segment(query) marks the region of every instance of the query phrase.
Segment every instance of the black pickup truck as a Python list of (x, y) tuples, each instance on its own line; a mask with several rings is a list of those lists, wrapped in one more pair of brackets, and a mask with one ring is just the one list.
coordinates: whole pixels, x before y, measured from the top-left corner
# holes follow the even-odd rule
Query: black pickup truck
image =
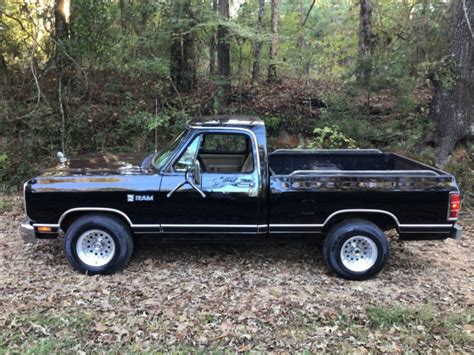
[(323, 255), (328, 265), (341, 277), (359, 280), (368, 278), (378, 273), (386, 263), (389, 253), (388, 241), (383, 231), (396, 229), (401, 239), (433, 239), (460, 238), (462, 228), (456, 223), (460, 207), (460, 193), (453, 175), (396, 154), (369, 149), (345, 150), (279, 150), (267, 155), (266, 131), (262, 119), (246, 116), (211, 116), (191, 119), (183, 131), (165, 148), (138, 161), (133, 157), (110, 154), (90, 159), (63, 160), (59, 166), (27, 181), (24, 186), (25, 208), (28, 219), (21, 227), (24, 239), (56, 238), (64, 233), (64, 248), (67, 259), (75, 269), (90, 274), (107, 274), (123, 269), (132, 254), (134, 237), (150, 233), (163, 240), (192, 238), (202, 240), (267, 241), (277, 238), (324, 238)]

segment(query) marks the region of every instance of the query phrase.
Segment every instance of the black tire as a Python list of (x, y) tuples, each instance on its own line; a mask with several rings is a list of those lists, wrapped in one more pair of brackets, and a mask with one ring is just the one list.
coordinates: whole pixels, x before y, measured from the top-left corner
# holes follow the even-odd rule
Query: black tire
[[(64, 240), (64, 249), (66, 257), (71, 266), (78, 271), (89, 275), (100, 274), (111, 274), (123, 269), (128, 262), (133, 252), (133, 238), (129, 226), (119, 219), (112, 216), (96, 215), (91, 214), (80, 217), (67, 229)], [(86, 233), (93, 230), (96, 230), (104, 232), (113, 239), (114, 247), (113, 257), (104, 265), (96, 266), (83, 262), (78, 254), (77, 246), (79, 238)]]
[[(340, 223), (334, 226), (328, 233), (323, 246), (323, 255), (326, 263), (336, 274), (344, 278), (352, 280), (366, 280), (378, 274), (384, 268), (389, 256), (389, 243), (383, 231), (376, 225), (368, 221), (361, 219), (352, 219)], [(373, 265), (362, 271), (356, 271), (352, 270), (345, 265), (341, 256), (341, 251), (345, 242), (354, 237), (360, 236), (365, 240), (370, 239), (376, 248), (377, 254)], [(352, 244), (345, 244), (350, 249)]]

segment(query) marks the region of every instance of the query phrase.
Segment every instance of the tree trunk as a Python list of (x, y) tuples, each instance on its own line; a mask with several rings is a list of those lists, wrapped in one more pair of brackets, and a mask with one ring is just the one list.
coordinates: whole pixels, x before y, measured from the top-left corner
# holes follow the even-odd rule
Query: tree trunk
[[(4, 56), (2, 52), (0, 52), (0, 77), (3, 77), (4, 79), (4, 84), (6, 84), (6, 77), (5, 73), (7, 72), (7, 64)], [(0, 8), (4, 8), (5, 6), (4, 1), (2, 0), (0, 0)], [(0, 23), (2, 19), (2, 11), (0, 11)]]
[(7, 70), (7, 66), (6, 61), (3, 55), (0, 52), (0, 73), (1, 71), (5, 71)]
[[(216, 35), (214, 31), (211, 34), (209, 49), (209, 73), (211, 77), (215, 77), (214, 76), (216, 72)], [(212, 9), (215, 14), (217, 11), (217, 0), (212, 0)]]
[[(218, 42), (217, 46), (218, 68), (218, 85), (216, 101), (216, 109), (219, 113), (229, 104), (231, 84), (230, 79), (230, 55), (229, 32), (227, 26), (223, 25), (218, 25), (217, 38)], [(229, 21), (229, 0), (218, 0), (218, 9), (222, 21)]]
[(55, 0), (54, 15), (55, 19), (54, 30), (55, 52), (55, 56), (56, 64), (61, 67), (65, 64), (63, 58), (64, 57), (63, 48), (65, 46), (65, 42), (69, 36), (69, 26), (68, 21), (65, 10), (67, 5), (69, 7), (69, 0)]
[(370, 55), (371, 53), (372, 31), (372, 9), (371, 0), (360, 0), (360, 14), (359, 37), (359, 49), (358, 68), (357, 73), (358, 81), (363, 85), (369, 85), (372, 68)]
[(252, 86), (257, 82), (260, 72), (260, 55), (262, 47), (262, 40), (261, 38), (263, 34), (263, 23), (265, 8), (265, 0), (259, 0), (259, 5), (257, 22), (256, 31), (258, 37), (255, 42), (253, 52), (254, 50), (254, 59), (252, 71)]
[(185, 0), (184, 3), (183, 14), (186, 21), (185, 30), (183, 37), (182, 45), (183, 47), (182, 51), (183, 55), (182, 70), (183, 75), (182, 78), (182, 82), (179, 88), (184, 91), (189, 91), (195, 88), (196, 78), (195, 53), (195, 40), (194, 23), (192, 9), (191, 0)]
[(174, 2), (171, 15), (175, 20), (173, 26), (173, 30), (170, 48), (170, 74), (175, 86), (178, 91), (187, 91), (191, 90), (195, 87), (196, 77), (195, 54), (195, 35), (193, 30), (193, 26), (191, 4), (191, 0), (178, 0)]
[(277, 77), (276, 66), (276, 62), (275, 64), (277, 54), (277, 50), (278, 40), (277, 36), (278, 34), (278, 0), (271, 0), (271, 36), (269, 54), (268, 79), (269, 82), (275, 81)]
[(431, 115), (436, 124), (436, 161), (439, 166), (443, 166), (447, 161), (450, 154), (458, 143), (472, 136), (472, 125), (474, 121), (474, 45), (474, 0), (456, 0), (453, 7), (454, 13), (453, 30), (451, 34), (448, 57), (444, 67), (433, 81), (435, 90), (432, 105)]
[(182, 63), (183, 59), (182, 52), (182, 35), (180, 29), (176, 24), (180, 17), (181, 9), (181, 5), (180, 1), (175, 1), (173, 4), (170, 15), (174, 20), (172, 23), (172, 29), (170, 49), (170, 73), (171, 79), (178, 90), (181, 86), (182, 80)]
[(120, 20), (122, 36), (123, 35), (127, 33), (127, 12), (125, 0), (121, 0), (119, 1), (120, 9)]

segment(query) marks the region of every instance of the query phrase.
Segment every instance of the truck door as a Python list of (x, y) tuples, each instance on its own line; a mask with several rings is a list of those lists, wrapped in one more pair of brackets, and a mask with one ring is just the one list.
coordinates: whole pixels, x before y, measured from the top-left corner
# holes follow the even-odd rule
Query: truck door
[[(253, 234), (258, 232), (258, 222), (259, 184), (260, 174), (258, 167), (257, 146), (255, 136), (249, 131), (245, 129), (210, 129), (202, 130), (198, 129), (187, 145), (172, 163), (164, 174), (161, 185), (160, 194), (160, 214), (163, 233), (210, 233)], [(185, 181), (192, 174), (193, 180), (189, 182)]]

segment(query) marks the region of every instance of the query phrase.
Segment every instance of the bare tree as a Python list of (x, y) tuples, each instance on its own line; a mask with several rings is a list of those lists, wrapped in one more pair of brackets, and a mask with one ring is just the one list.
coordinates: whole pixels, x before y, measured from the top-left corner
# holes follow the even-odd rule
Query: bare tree
[(472, 127), (474, 120), (474, 34), (473, 30), (474, 24), (474, 0), (456, 0), (453, 7), (454, 13), (453, 24), (447, 59), (445, 65), (441, 70), (445, 74), (433, 75), (435, 93), (433, 98), (431, 115), (436, 124), (437, 132), (436, 140), (437, 148), (436, 160), (438, 165), (442, 166), (447, 162), (449, 155), (458, 143), (468, 139), (473, 134)]
[(275, 60), (276, 62), (278, 39), (278, 0), (271, 0), (271, 34), (269, 54), (268, 79), (268, 81), (275, 81), (277, 77), (276, 64)]
[[(217, 46), (218, 68), (218, 87), (216, 101), (217, 111), (220, 111), (227, 106), (230, 100), (230, 91), (231, 87), (230, 74), (231, 70), (230, 65), (230, 55), (229, 32), (228, 28), (225, 23), (218, 26), (217, 37), (218, 42)], [(221, 21), (227, 22), (229, 19), (229, 0), (218, 0), (218, 8)]]
[(257, 81), (260, 73), (260, 55), (263, 43), (261, 38), (263, 34), (263, 22), (265, 10), (265, 0), (259, 0), (258, 16), (257, 21), (256, 32), (258, 37), (255, 42), (253, 50), (254, 58), (252, 72), (252, 86)]

